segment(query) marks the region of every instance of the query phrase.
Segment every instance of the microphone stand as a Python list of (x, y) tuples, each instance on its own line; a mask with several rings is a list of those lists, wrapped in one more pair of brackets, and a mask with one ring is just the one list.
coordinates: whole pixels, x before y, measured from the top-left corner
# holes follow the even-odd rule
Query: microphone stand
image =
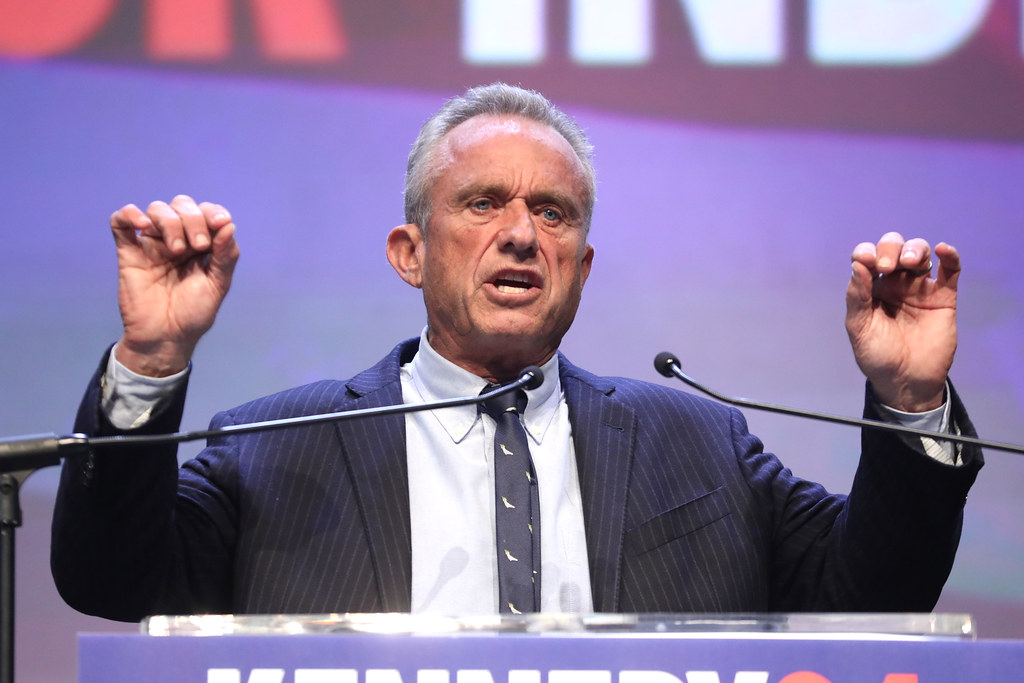
[(15, 560), (15, 531), (22, 523), (22, 516), (19, 493), (21, 485), (36, 470), (59, 463), (59, 458), (53, 453), (30, 454), (21, 453), (5, 468), (4, 461), (0, 461), (0, 683), (14, 683)]
[(477, 396), (446, 399), (427, 403), (386, 406), (226, 426), (221, 428), (157, 435), (133, 435), (106, 437), (89, 437), (81, 433), (62, 437), (51, 434), (42, 434), (0, 439), (0, 554), (0, 683), (14, 683), (14, 668), (15, 530), (22, 522), (19, 495), (20, 487), (32, 473), (41, 468), (60, 464), (62, 457), (100, 447), (136, 446), (186, 442), (222, 435), (240, 434), (339, 421), (363, 417), (376, 417), (475, 404), (520, 389), (534, 389), (543, 383), (543, 373), (538, 367), (530, 366), (522, 371), (518, 379)]
[(885, 431), (896, 432), (1011, 452), (1024, 456), (1024, 446), (1014, 444), (984, 440), (979, 438), (915, 428), (893, 423), (831, 414), (784, 406), (724, 395), (696, 381), (682, 370), (678, 358), (669, 352), (662, 352), (655, 357), (654, 366), (659, 373), (667, 377), (676, 377), (691, 387), (724, 403), (747, 408), (813, 419), (822, 421), (878, 429)]

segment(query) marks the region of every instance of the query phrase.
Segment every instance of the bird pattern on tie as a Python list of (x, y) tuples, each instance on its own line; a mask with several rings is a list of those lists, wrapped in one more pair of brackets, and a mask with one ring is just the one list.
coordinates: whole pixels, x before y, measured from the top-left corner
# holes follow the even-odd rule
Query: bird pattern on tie
[[(499, 610), (504, 613), (518, 614), (537, 611), (540, 603), (540, 538), (538, 489), (525, 430), (519, 418), (528, 402), (524, 391), (520, 390), (487, 400), (480, 408), (495, 420), (494, 451), (495, 491), (495, 519), (499, 588)], [(485, 391), (495, 389), (492, 384)]]

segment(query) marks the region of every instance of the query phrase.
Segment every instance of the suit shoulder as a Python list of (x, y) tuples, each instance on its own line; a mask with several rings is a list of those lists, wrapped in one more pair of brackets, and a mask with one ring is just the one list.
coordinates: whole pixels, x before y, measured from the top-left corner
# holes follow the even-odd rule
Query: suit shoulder
[(401, 400), (399, 370), (401, 363), (408, 362), (415, 353), (418, 345), (417, 338), (401, 342), (386, 356), (371, 367), (346, 380), (327, 379), (284, 390), (246, 403), (220, 414), (214, 419), (238, 423), (333, 412), (358, 408), (396, 403)]
[(682, 391), (676, 388), (637, 379), (615, 376), (597, 376), (574, 367), (571, 372), (565, 374), (562, 379), (569, 382), (578, 381), (582, 385), (601, 392), (613, 400), (623, 404), (638, 412), (676, 413), (716, 420), (728, 420), (739, 414), (735, 409), (699, 396)]

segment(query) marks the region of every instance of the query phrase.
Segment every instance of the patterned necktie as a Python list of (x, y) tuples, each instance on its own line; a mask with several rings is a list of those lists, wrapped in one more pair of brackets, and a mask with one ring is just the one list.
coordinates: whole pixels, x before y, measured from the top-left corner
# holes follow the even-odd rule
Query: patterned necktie
[[(500, 612), (517, 614), (538, 611), (540, 604), (540, 510), (537, 480), (530, 455), (526, 432), (519, 418), (527, 406), (526, 392), (518, 390), (485, 401), (480, 408), (496, 421), (494, 440), (495, 510)], [(496, 386), (490, 384), (484, 391), (491, 391)]]

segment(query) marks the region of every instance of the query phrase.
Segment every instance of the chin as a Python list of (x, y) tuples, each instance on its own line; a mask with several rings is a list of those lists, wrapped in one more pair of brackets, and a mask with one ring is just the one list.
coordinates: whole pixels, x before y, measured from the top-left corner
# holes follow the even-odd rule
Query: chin
[(554, 335), (552, 331), (533, 328), (516, 327), (518, 328), (502, 328), (492, 329), (485, 333), (486, 345), (505, 356), (514, 356), (527, 363), (539, 363), (546, 359), (557, 349), (560, 337)]

